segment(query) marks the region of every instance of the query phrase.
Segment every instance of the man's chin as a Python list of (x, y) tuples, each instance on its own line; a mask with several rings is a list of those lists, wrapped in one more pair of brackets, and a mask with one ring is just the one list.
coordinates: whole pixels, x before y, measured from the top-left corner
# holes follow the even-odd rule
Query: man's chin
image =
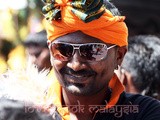
[(67, 87), (68, 91), (69, 91), (74, 94), (78, 93), (77, 94), (79, 93), (80, 95), (81, 91), (79, 87), (78, 89), (78, 87), (74, 85), (71, 85)]
[(79, 85), (75, 84), (77, 85), (70, 85), (66, 87), (68, 88), (66, 88), (68, 92), (71, 92), (69, 93), (73, 94), (77, 96), (82, 96), (80, 95), (85, 96), (86, 96), (90, 94), (89, 90), (87, 89), (85, 85), (77, 84)]

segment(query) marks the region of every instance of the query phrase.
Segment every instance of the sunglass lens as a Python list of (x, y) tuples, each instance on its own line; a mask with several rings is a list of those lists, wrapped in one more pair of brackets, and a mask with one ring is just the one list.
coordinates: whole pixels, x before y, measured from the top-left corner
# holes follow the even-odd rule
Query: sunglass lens
[(62, 61), (68, 61), (68, 59), (72, 56), (73, 50), (73, 46), (68, 44), (58, 43), (53, 43), (51, 49), (52, 53), (54, 58), (59, 60)]
[(102, 44), (88, 44), (87, 45), (83, 45), (80, 47), (80, 51), (82, 58), (83, 56), (86, 60), (93, 61), (98, 61), (104, 58), (105, 55), (106, 57), (107, 51), (106, 46)]

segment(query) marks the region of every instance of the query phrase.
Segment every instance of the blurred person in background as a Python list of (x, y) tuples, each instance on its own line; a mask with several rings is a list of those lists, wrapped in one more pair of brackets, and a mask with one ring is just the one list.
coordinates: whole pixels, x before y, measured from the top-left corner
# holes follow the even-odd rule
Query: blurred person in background
[[(2, 71), (1, 73), (5, 72), (5, 71), (8, 67), (12, 69), (22, 69), (26, 67), (26, 58), (25, 49), (23, 45), (21, 44), (24, 40), (28, 34), (28, 33), (35, 32), (42, 30), (44, 28), (42, 22), (43, 15), (40, 13), (41, 9), (43, 3), (41, 1), (33, 0), (22, 0), (17, 3), (19, 4), (15, 4), (19, 0), (13, 0), (10, 2), (8, 2), (0, 0), (0, 36), (3, 36), (11, 41), (16, 45), (15, 49), (14, 49), (9, 53), (9, 57), (7, 61), (7, 65), (5, 64), (3, 64), (3, 70), (1, 69), (0, 70)], [(2, 61), (1, 57), (0, 60), (1, 61), (5, 62), (4, 58)], [(2, 64), (0, 64), (0, 69), (1, 67), (2, 69)]]
[(134, 93), (138, 93), (143, 95), (147, 95), (158, 99), (160, 100), (160, 87), (159, 89), (160, 83), (160, 40), (157, 36), (149, 35), (138, 35), (129, 38), (128, 52), (126, 54), (122, 63), (122, 66), (120, 67), (119, 76), (121, 80), (124, 85), (127, 92)]
[(50, 55), (49, 50), (47, 44), (47, 35), (45, 30), (42, 30), (42, 31), (35, 33), (31, 33), (29, 34), (24, 42), (24, 45), (26, 49), (27, 59), (27, 60), (31, 61), (31, 63), (36, 65), (39, 71), (46, 69), (47, 69), (51, 70)]

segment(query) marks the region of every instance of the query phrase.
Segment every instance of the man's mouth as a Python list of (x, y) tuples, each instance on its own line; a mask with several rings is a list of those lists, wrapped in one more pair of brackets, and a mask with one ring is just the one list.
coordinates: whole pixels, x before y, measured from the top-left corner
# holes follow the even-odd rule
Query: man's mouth
[(77, 84), (80, 83), (80, 84), (83, 83), (88, 83), (86, 82), (90, 79), (89, 78), (93, 77), (93, 75), (79, 75), (69, 74), (65, 74), (65, 77), (68, 81), (76, 84), (77, 82)]
[(72, 69), (68, 68), (66, 69), (62, 69), (61, 73), (63, 74), (66, 80), (75, 84), (84, 84), (88, 82), (92, 77), (93, 79), (96, 73), (93, 71), (86, 70), (74, 71)]

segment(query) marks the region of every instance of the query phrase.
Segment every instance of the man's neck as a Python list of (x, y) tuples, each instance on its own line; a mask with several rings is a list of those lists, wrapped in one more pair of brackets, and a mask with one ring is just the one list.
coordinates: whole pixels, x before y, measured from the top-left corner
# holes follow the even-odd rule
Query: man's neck
[[(71, 114), (69, 114), (73, 117), (77, 117), (78, 119), (79, 120), (84, 116), (87, 118), (88, 115), (88, 119), (89, 120), (89, 118), (93, 118), (94, 115), (97, 109), (93, 109), (91, 108), (95, 108), (102, 105), (104, 106), (106, 106), (102, 104), (105, 102), (105, 101), (108, 95), (109, 96), (106, 91), (107, 91), (107, 88), (105, 88), (98, 93), (94, 95), (88, 96), (77, 96), (73, 94), (72, 94), (67, 91), (63, 89), (62, 88), (62, 92), (63, 104), (68, 107)], [(84, 120), (84, 118), (82, 119)]]

